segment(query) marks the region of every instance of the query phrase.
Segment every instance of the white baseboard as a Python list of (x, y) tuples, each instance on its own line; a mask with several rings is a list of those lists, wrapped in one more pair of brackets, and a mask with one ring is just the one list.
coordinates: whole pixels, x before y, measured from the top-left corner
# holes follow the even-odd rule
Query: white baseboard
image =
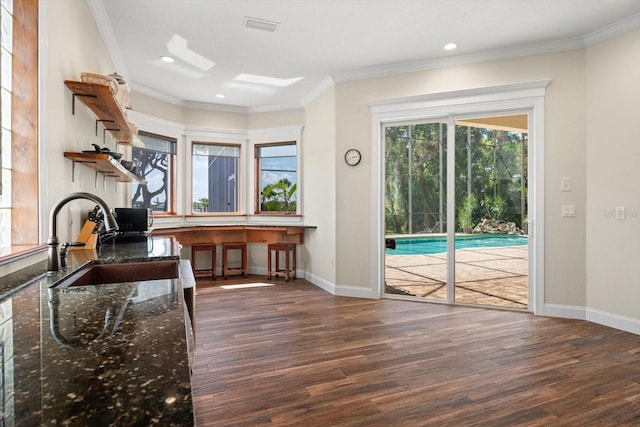
[(587, 310), (586, 320), (591, 322), (610, 327), (634, 334), (640, 335), (640, 319), (636, 319), (595, 309), (589, 308)]
[(335, 284), (332, 283), (318, 276), (305, 272), (304, 278), (311, 283), (331, 294), (336, 296)]
[(307, 273), (305, 275), (305, 279), (315, 285), (329, 293), (336, 296), (354, 297), (358, 298), (377, 299), (377, 297), (372, 289), (368, 289), (356, 287), (342, 286), (337, 286), (333, 283), (315, 275)]
[(586, 320), (586, 307), (564, 305), (554, 304), (544, 304), (543, 311), (542, 315), (544, 316), (564, 318), (582, 320)]
[(583, 320), (609, 327), (631, 333), (640, 335), (640, 319), (636, 319), (591, 308), (552, 304), (545, 304), (543, 316), (555, 317), (572, 319)]
[(336, 290), (335, 295), (340, 296), (360, 298), (374, 299), (378, 299), (377, 293), (372, 289), (363, 288), (359, 287), (347, 286), (336, 286)]

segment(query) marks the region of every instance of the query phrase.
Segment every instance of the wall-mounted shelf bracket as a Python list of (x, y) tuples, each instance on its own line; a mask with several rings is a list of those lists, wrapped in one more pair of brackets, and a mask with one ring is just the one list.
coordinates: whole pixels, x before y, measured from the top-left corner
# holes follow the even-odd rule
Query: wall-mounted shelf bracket
[(72, 96), (72, 115), (75, 115), (75, 103), (76, 97), (84, 97), (97, 98), (97, 96), (95, 95), (87, 94), (73, 93)]
[[(95, 126), (95, 135), (98, 136), (98, 124), (101, 123), (112, 123), (116, 122), (114, 120), (104, 119), (96, 119)], [(104, 135), (103, 136), (103, 142), (104, 140)], [(102, 133), (104, 134), (104, 132)]]
[(75, 163), (77, 162), (96, 170), (95, 183), (96, 188), (98, 184), (98, 175), (102, 174), (104, 178), (109, 177), (115, 178), (116, 182), (134, 182), (142, 185), (146, 185), (146, 181), (133, 174), (129, 171), (118, 161), (112, 158), (110, 155), (102, 153), (87, 153), (65, 152), (64, 156), (72, 160), (72, 180), (75, 181)]
[(119, 144), (130, 145), (133, 137), (133, 131), (132, 126), (128, 121), (123, 111), (108, 87), (103, 85), (65, 80), (65, 85), (71, 90), (73, 97), (72, 110), (75, 115), (75, 102), (76, 96), (82, 97), (80, 99), (95, 115), (99, 122), (103, 124), (105, 130), (112, 134), (115, 140)]
[[(106, 132), (108, 131), (112, 132), (111, 131), (119, 132), (121, 130), (118, 128), (109, 128), (105, 127), (103, 130), (103, 145), (106, 141)], [(117, 139), (116, 141), (116, 145), (118, 143)]]

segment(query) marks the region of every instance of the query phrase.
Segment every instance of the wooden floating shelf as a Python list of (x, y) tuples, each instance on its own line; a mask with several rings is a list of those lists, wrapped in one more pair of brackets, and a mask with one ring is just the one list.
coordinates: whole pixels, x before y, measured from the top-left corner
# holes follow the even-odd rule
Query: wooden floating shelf
[(113, 135), (117, 143), (130, 145), (133, 137), (133, 132), (129, 123), (125, 117), (123, 112), (110, 90), (108, 86), (69, 80), (65, 80), (65, 85), (72, 91), (74, 98), (74, 108), (75, 106), (75, 98), (79, 98), (96, 116), (106, 130)]
[(75, 162), (80, 163), (86, 166), (94, 169), (98, 172), (108, 177), (114, 177), (119, 182), (134, 182), (142, 185), (146, 185), (146, 181), (139, 178), (128, 170), (117, 160), (108, 154), (98, 153), (90, 153), (64, 152), (64, 157), (68, 158)]

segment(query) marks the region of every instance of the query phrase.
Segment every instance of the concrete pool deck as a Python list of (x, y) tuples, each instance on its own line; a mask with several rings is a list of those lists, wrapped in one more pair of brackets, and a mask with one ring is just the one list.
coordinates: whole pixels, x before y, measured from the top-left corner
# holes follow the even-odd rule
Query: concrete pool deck
[[(464, 249), (456, 250), (456, 302), (523, 309), (528, 309), (528, 246), (509, 246), (508, 247)], [(424, 298), (439, 300), (446, 300), (447, 254), (443, 253), (430, 255), (385, 255), (385, 266), (386, 294), (394, 294), (413, 295)]]

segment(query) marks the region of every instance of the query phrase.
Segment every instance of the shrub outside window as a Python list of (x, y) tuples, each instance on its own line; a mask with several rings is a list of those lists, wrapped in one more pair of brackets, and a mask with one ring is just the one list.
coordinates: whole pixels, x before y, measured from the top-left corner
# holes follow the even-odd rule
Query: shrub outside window
[(135, 172), (138, 177), (146, 181), (146, 186), (135, 183), (132, 186), (132, 208), (146, 208), (159, 213), (175, 213), (174, 192), (174, 177), (176, 150), (176, 139), (140, 132), (139, 136), (143, 143), (144, 147), (132, 147), (132, 160), (136, 169)]
[(238, 196), (239, 182), (240, 147), (235, 145), (200, 143), (193, 143), (192, 148), (192, 213), (237, 213), (239, 209)]
[(296, 213), (297, 205), (297, 149), (295, 141), (284, 143), (263, 144), (255, 146), (256, 168), (256, 213), (282, 213), (287, 214)]

